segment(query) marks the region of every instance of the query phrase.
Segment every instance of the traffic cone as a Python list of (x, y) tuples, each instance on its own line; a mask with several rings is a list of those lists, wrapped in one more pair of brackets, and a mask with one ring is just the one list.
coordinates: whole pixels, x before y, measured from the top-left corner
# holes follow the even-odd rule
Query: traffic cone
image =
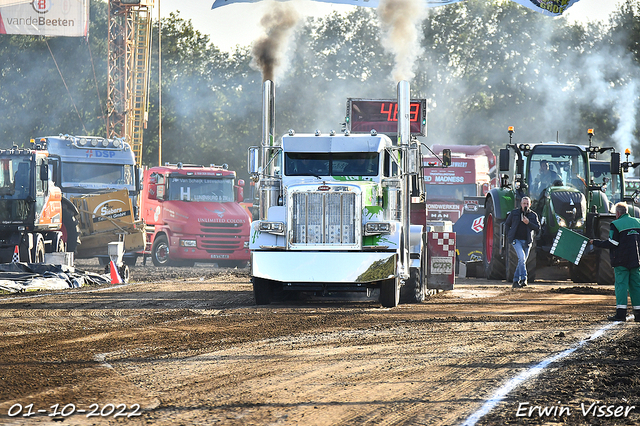
[(120, 276), (117, 268), (114, 261), (110, 261), (110, 268), (111, 284), (122, 284), (122, 280)]
[(12, 263), (19, 263), (20, 261), (19, 246), (17, 245), (16, 244), (12, 258)]

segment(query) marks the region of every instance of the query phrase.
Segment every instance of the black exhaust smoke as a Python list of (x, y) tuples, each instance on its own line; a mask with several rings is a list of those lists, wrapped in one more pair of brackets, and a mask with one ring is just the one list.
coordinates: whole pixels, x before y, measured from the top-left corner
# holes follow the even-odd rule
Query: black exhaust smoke
[(270, 80), (274, 80), (276, 70), (282, 63), (288, 39), (292, 30), (300, 20), (300, 16), (294, 6), (286, 3), (273, 3), (270, 8), (262, 18), (260, 22), (264, 29), (266, 34), (254, 42), (252, 50), (252, 66), (262, 72), (263, 77), (263, 81)]

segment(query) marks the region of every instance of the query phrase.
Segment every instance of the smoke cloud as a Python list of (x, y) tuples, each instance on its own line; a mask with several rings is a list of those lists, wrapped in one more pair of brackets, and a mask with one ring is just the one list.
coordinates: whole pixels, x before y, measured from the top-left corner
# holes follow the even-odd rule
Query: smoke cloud
[(394, 55), (395, 62), (391, 77), (394, 81), (411, 80), (415, 75), (413, 69), (417, 58), (423, 52), (420, 44), (422, 36), (419, 26), (427, 15), (426, 8), (421, 0), (381, 0), (377, 9), (380, 22), (382, 44), (386, 51)]
[(263, 80), (274, 80), (275, 73), (282, 70), (280, 69), (290, 36), (292, 32), (300, 20), (300, 16), (294, 5), (288, 3), (270, 2), (269, 8), (262, 18), (260, 22), (265, 31), (265, 35), (254, 42), (252, 49), (252, 67), (262, 72)]

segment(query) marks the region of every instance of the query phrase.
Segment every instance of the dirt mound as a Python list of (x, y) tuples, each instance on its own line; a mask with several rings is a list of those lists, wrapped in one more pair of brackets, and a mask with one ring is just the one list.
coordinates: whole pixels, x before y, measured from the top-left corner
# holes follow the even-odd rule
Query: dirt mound
[(573, 287), (567, 287), (555, 288), (548, 291), (549, 293), (566, 294), (580, 294), (603, 295), (615, 295), (614, 290), (609, 288), (604, 288), (585, 286), (575, 286)]

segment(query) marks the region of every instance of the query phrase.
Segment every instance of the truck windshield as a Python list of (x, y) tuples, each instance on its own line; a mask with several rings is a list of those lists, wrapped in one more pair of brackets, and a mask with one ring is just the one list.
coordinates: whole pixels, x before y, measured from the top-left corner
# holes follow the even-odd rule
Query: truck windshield
[(94, 187), (110, 185), (120, 185), (133, 188), (134, 184), (134, 174), (133, 165), (111, 164), (81, 163), (74, 163), (64, 162), (62, 169), (62, 185), (66, 187)]
[(285, 174), (289, 176), (302, 176), (306, 175), (329, 176), (378, 176), (379, 155), (377, 152), (341, 153), (295, 153), (289, 152), (285, 154)]
[(426, 190), (426, 200), (457, 200), (462, 202), (464, 200), (464, 196), (473, 196), (477, 195), (476, 184), (428, 184), (425, 186)]
[(586, 197), (587, 185), (586, 166), (583, 154), (578, 147), (570, 147), (544, 146), (540, 145), (535, 147), (529, 157), (528, 168), (527, 172), (531, 199), (535, 200), (539, 199), (545, 189), (551, 186), (568, 186), (573, 187), (584, 193)]
[(168, 180), (168, 191), (167, 200), (175, 200), (205, 202), (234, 202), (234, 183), (233, 179), (223, 178), (207, 178), (182, 176), (180, 177), (170, 177)]
[(16, 156), (9, 158), (0, 158), (0, 194), (3, 198), (24, 199), (29, 195), (31, 182), (31, 163), (29, 158)]

